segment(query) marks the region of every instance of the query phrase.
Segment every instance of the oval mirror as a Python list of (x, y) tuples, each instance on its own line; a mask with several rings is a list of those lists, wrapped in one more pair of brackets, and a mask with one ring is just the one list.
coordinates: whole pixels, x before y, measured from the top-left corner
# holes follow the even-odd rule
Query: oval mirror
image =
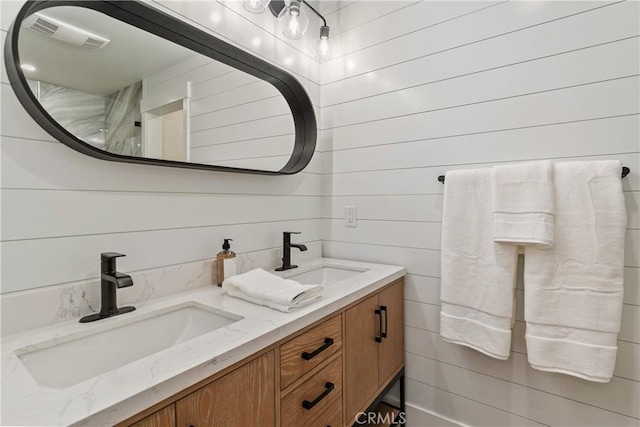
[(311, 160), (316, 144), (316, 121), (311, 101), (300, 83), (288, 73), (248, 53), (160, 11), (135, 1), (30, 1), (22, 8), (7, 37), (5, 49), (5, 61), (9, 78), (19, 100), (31, 116), (50, 134), (68, 146), (85, 154), (106, 160), (190, 168), (265, 174), (292, 174), (301, 171)]

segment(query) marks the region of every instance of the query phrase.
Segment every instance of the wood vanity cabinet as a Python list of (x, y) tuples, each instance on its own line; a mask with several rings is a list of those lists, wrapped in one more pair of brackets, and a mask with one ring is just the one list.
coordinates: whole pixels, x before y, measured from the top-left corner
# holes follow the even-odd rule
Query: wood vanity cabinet
[(176, 426), (206, 427), (211, 426), (258, 426), (271, 427), (275, 425), (275, 398), (274, 351), (270, 352), (250, 362), (208, 385), (192, 393), (176, 402)]
[(272, 427), (342, 427), (354, 424), (357, 413), (366, 410), (402, 370), (404, 357), (403, 340), (403, 279), (399, 279), (381, 289), (303, 329), (213, 376), (187, 389), (120, 424), (118, 426), (149, 427)]
[(175, 404), (172, 404), (148, 416), (140, 421), (135, 423), (131, 427), (176, 427), (175, 412)]
[(345, 403), (347, 420), (353, 420), (358, 412), (367, 407), (388, 383), (403, 364), (404, 352), (403, 327), (403, 281), (400, 280), (345, 311)]
[[(243, 427), (247, 426), (272, 427), (276, 424), (275, 350), (272, 350), (221, 376), (218, 379), (194, 390), (188, 389), (168, 399), (176, 402), (152, 413), (156, 407), (163, 405), (165, 401), (119, 424), (118, 427), (128, 426), (133, 427), (201, 427), (222, 426), (227, 427), (236, 426)], [(130, 423), (144, 416), (139, 422)]]

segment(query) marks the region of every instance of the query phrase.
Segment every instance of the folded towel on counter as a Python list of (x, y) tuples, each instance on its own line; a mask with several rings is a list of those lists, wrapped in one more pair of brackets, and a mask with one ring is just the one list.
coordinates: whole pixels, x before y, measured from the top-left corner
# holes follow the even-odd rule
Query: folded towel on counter
[(245, 273), (233, 276), (224, 280), (222, 287), (228, 295), (240, 298), (253, 303), (266, 306), (284, 312), (289, 312), (312, 303), (322, 298), (324, 287), (317, 285), (303, 285), (295, 281), (282, 278), (259, 268)]
[(496, 242), (506, 242), (520, 244), (537, 244), (539, 248), (549, 248), (553, 246), (554, 240), (554, 230), (553, 169), (550, 161), (538, 161), (512, 165), (494, 166), (495, 176), (493, 191), (493, 237)]
[(553, 249), (541, 250), (531, 247), (525, 247), (525, 312), (528, 359), (532, 367), (540, 370), (563, 373), (598, 382), (608, 382), (613, 374), (617, 349), (617, 335), (620, 329), (623, 300), (623, 275), (626, 211), (620, 176), (621, 165), (620, 161), (557, 162), (553, 166), (555, 194), (555, 241)]
[(446, 174), (446, 180), (443, 209), (441, 265), (441, 298), (440, 333), (444, 340), (470, 347), (497, 359), (508, 359), (510, 352), (511, 332), (514, 304), (515, 275), (517, 270), (517, 245), (497, 243), (493, 239), (492, 216), (492, 193), (494, 174), (492, 169), (451, 171)]

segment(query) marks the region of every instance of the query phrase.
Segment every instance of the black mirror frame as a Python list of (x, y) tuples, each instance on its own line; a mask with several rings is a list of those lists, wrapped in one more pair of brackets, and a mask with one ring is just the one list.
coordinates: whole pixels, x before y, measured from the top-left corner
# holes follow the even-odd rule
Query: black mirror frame
[[(184, 22), (135, 0), (122, 1), (68, 0), (29, 0), (20, 10), (7, 35), (4, 54), (7, 73), (12, 87), (22, 105), (35, 121), (52, 136), (69, 147), (84, 154), (103, 160), (194, 169), (266, 175), (290, 175), (302, 171), (309, 163), (314, 153), (317, 135), (317, 128), (314, 110), (310, 98), (300, 83), (291, 75), (275, 66)], [(130, 156), (106, 152), (78, 139), (57, 123), (43, 108), (29, 89), (26, 78), (21, 70), (18, 52), (18, 35), (24, 18), (35, 12), (55, 6), (77, 6), (95, 10), (120, 21), (136, 27), (252, 75), (275, 86), (287, 101), (293, 115), (295, 128), (295, 144), (290, 159), (284, 167), (278, 171), (271, 171), (200, 164)]]

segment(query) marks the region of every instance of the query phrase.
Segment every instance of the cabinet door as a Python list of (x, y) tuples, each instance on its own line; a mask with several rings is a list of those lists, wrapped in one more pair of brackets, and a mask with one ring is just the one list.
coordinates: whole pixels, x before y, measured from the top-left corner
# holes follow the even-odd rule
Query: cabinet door
[(374, 295), (346, 311), (344, 348), (345, 364), (345, 380), (344, 385), (346, 400), (346, 419), (351, 420), (378, 388), (378, 343), (374, 340), (378, 335), (378, 316), (374, 313), (378, 308), (378, 296)]
[(271, 351), (184, 398), (178, 401), (176, 405), (177, 427), (212, 427), (219, 426), (223, 427), (270, 426), (275, 426), (275, 387), (274, 352)]
[(175, 427), (175, 404), (172, 404), (150, 415), (138, 422), (132, 425), (131, 427)]
[(402, 363), (404, 358), (403, 301), (403, 279), (395, 284), (387, 288), (378, 294), (378, 302), (382, 312), (383, 324), (383, 331), (387, 335), (382, 340), (379, 347), (378, 374), (379, 382), (381, 386)]

